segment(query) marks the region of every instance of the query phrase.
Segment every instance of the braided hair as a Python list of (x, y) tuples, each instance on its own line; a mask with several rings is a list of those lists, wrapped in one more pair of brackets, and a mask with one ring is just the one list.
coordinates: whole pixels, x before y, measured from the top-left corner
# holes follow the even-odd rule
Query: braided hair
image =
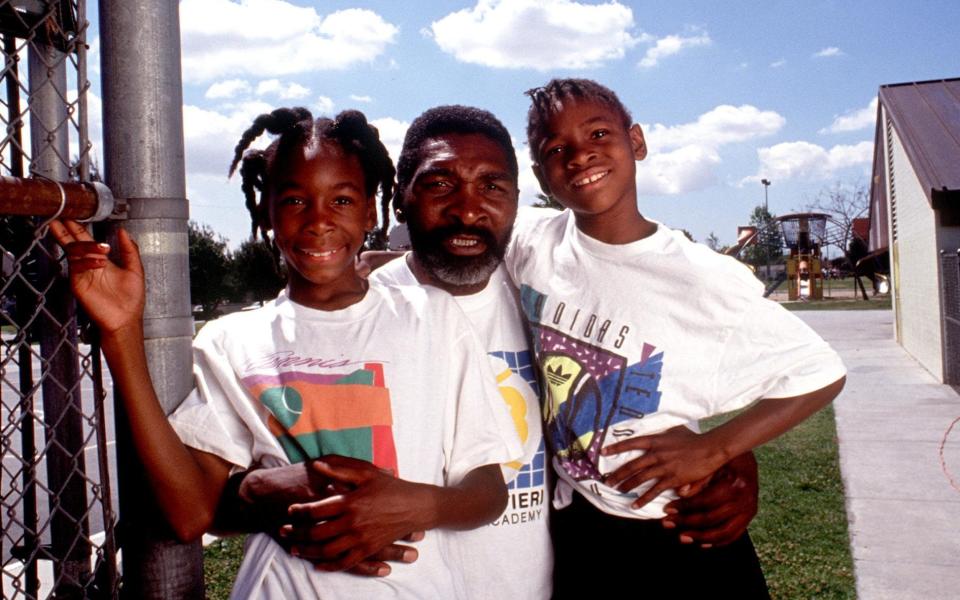
[[(379, 187), (381, 195), (381, 226), (375, 235), (384, 240), (389, 222), (389, 201), (393, 192), (395, 169), (387, 151), (380, 139), (378, 131), (361, 112), (353, 110), (343, 111), (334, 118), (314, 118), (308, 109), (302, 107), (278, 108), (270, 113), (259, 115), (237, 143), (229, 170), (229, 176), (240, 166), (241, 186), (252, 223), (252, 237), (269, 241), (266, 194), (278, 163), (292, 150), (313, 142), (326, 140), (335, 142), (346, 152), (358, 157), (364, 176), (365, 191), (368, 196), (376, 193)], [(265, 132), (279, 136), (264, 150), (248, 150), (250, 144)]]
[(531, 105), (528, 111), (527, 135), (530, 154), (534, 163), (539, 163), (538, 149), (547, 134), (547, 122), (561, 110), (565, 101), (586, 101), (598, 103), (610, 109), (621, 117), (625, 130), (632, 126), (632, 118), (629, 112), (612, 90), (592, 80), (586, 79), (568, 78), (570, 79), (553, 79), (543, 86), (531, 89), (524, 93), (531, 98)]

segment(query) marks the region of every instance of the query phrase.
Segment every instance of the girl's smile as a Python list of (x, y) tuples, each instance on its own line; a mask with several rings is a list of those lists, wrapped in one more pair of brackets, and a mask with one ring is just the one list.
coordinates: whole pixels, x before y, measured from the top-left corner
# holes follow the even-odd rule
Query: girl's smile
[(375, 203), (365, 188), (363, 171), (358, 157), (346, 153), (334, 142), (325, 141), (293, 148), (280, 167), (269, 195), (269, 214), (275, 242), (287, 264), (289, 293), (292, 300), (304, 305), (324, 310), (333, 310), (345, 307), (359, 300), (366, 290), (365, 282), (355, 271), (355, 257), (362, 245), (367, 231), (376, 225)]

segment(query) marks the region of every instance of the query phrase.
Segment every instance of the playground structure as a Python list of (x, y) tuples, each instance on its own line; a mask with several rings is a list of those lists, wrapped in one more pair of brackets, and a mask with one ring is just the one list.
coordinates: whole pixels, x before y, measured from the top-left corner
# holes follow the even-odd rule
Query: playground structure
[(815, 213), (806, 214), (788, 215), (781, 218), (781, 227), (785, 244), (790, 250), (790, 254), (786, 261), (786, 280), (788, 284), (788, 300), (823, 300), (823, 276), (821, 246), (826, 229), (827, 215)]
[(868, 275), (856, 258), (850, 254), (850, 246), (855, 237), (852, 226), (843, 223), (826, 213), (804, 212), (775, 217), (762, 227), (741, 228), (741, 235), (736, 245), (729, 249), (726, 253), (743, 261), (742, 255), (747, 248), (761, 244), (770, 237), (769, 232), (779, 229), (783, 241), (780, 256), (784, 256), (784, 269), (780, 270), (777, 277), (767, 278), (765, 296), (771, 296), (785, 281), (787, 284), (787, 300), (815, 301), (824, 299), (824, 285), (827, 273), (824, 268), (829, 256), (828, 248), (834, 247), (846, 260), (854, 276), (855, 292), (859, 292), (863, 300), (870, 299), (861, 278)]

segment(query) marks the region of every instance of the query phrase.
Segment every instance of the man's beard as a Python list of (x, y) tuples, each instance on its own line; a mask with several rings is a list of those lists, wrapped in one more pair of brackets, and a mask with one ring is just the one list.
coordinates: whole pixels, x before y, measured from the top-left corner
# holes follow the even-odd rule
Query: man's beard
[[(454, 286), (470, 286), (485, 283), (496, 269), (503, 259), (509, 235), (509, 230), (503, 240), (499, 242), (491, 231), (483, 228), (464, 226), (449, 226), (426, 231), (419, 230), (412, 222), (407, 222), (415, 258), (424, 269), (439, 281)], [(447, 239), (458, 234), (477, 236), (485, 246), (484, 253), (473, 256), (460, 256), (449, 253), (443, 244)]]

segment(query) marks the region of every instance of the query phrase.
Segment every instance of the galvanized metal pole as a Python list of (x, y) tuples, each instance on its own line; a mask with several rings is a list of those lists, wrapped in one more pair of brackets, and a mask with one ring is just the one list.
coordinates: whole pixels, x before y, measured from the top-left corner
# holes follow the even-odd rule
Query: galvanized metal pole
[[(187, 207), (185, 184), (178, 3), (167, 0), (103, 0), (99, 4), (103, 106), (105, 179), (115, 196), (129, 202), (129, 219), (125, 226), (137, 241), (143, 257), (147, 287), (145, 322), (146, 348), (153, 381), (163, 407), (170, 413), (192, 388), (191, 346), (193, 327), (189, 301)], [(123, 552), (124, 597), (141, 599), (203, 598), (202, 553), (200, 544), (178, 545), (153, 505), (148, 486), (138, 479), (141, 469), (125, 460), (120, 467), (120, 535)], [(122, 460), (134, 458), (126, 427), (118, 426), (118, 455)], [(118, 406), (118, 422), (125, 421)]]
[[(53, 240), (43, 240), (47, 252), (37, 252), (40, 290), (45, 289), (45, 315), (41, 322), (41, 354), (45, 359), (42, 387), (47, 439), (47, 461), (51, 532), (51, 552), (55, 571), (55, 598), (80, 598), (90, 574), (90, 553), (86, 495), (82, 424), (75, 305), (65, 279), (60, 276), (60, 263), (50, 258), (58, 256), (59, 250)], [(28, 49), (31, 144), (30, 172), (58, 181), (69, 179), (69, 150), (67, 109), (63, 100), (66, 96), (66, 56), (45, 41), (34, 41)]]

